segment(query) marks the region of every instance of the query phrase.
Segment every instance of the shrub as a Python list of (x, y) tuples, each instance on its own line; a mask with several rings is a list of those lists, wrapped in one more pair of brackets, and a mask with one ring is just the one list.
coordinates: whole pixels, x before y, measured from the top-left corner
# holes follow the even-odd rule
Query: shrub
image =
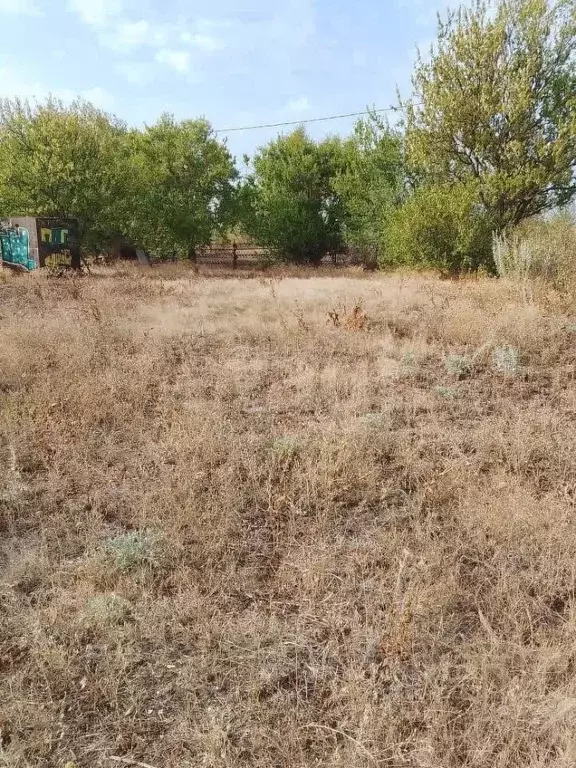
[(399, 378), (410, 378), (416, 376), (419, 370), (419, 361), (414, 351), (408, 350), (401, 356), (400, 363), (400, 368), (398, 372)]
[(560, 290), (569, 290), (574, 284), (576, 277), (576, 225), (567, 215), (560, 215), (551, 220), (535, 219), (524, 223), (513, 231), (493, 238), (493, 259), (498, 275), (518, 281), (539, 278), (544, 280)]
[(456, 390), (451, 387), (440, 385), (435, 387), (435, 392), (441, 397), (447, 400), (452, 400), (456, 398), (457, 394)]
[(371, 428), (375, 429), (379, 429), (383, 427), (386, 422), (386, 417), (384, 413), (378, 412), (369, 412), (360, 417), (361, 422)]
[(83, 614), (85, 619), (92, 623), (110, 625), (122, 625), (129, 621), (132, 617), (133, 608), (131, 603), (127, 600), (117, 595), (113, 594), (111, 595), (101, 595), (90, 598), (86, 603)]
[(302, 446), (298, 438), (293, 436), (284, 436), (275, 439), (273, 443), (273, 451), (282, 459), (287, 459), (295, 457), (300, 453)]
[(105, 552), (112, 560), (116, 569), (122, 571), (129, 571), (144, 565), (158, 565), (159, 543), (157, 536), (147, 531), (134, 531), (116, 536), (108, 540), (105, 545)]
[(473, 190), (467, 187), (430, 186), (419, 189), (407, 202), (392, 215), (384, 236), (383, 264), (403, 264), (428, 268), (437, 268), (446, 272), (453, 273), (485, 267), (493, 270), (491, 254), (491, 232), (489, 223), (477, 204)]
[(508, 277), (517, 280), (524, 280), (530, 277), (533, 267), (532, 260), (533, 252), (528, 242), (521, 240), (517, 234), (513, 235), (497, 234), (495, 233), (493, 237), (493, 258), (497, 272), (500, 277)]
[(453, 355), (448, 355), (445, 359), (444, 363), (447, 372), (459, 378), (464, 378), (471, 372), (472, 366), (471, 360), (467, 356)]
[(510, 376), (516, 375), (520, 367), (518, 350), (513, 347), (508, 346), (495, 348), (493, 352), (493, 365), (496, 371), (505, 375)]

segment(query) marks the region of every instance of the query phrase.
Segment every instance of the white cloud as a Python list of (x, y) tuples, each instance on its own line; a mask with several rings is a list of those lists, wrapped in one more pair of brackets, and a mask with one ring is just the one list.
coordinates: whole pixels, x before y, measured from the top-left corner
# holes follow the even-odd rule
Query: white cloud
[(209, 53), (216, 52), (225, 48), (225, 44), (222, 40), (211, 35), (198, 33), (198, 34), (189, 35), (189, 42), (196, 48)]
[(225, 42), (213, 35), (186, 30), (182, 31), (182, 25), (177, 23), (154, 24), (145, 19), (137, 20), (119, 20), (112, 26), (101, 33), (100, 40), (103, 44), (119, 52), (124, 52), (139, 48), (149, 47), (158, 51), (165, 49), (174, 41), (179, 41), (185, 49), (195, 49), (205, 53), (214, 53), (221, 50), (225, 47)]
[(75, 91), (69, 88), (50, 87), (43, 83), (31, 80), (27, 80), (19, 75), (15, 75), (14, 71), (8, 68), (0, 68), (0, 97), (17, 97), (34, 101), (42, 101), (51, 96), (68, 104), (80, 97), (90, 102), (101, 109), (110, 109), (114, 103), (114, 97), (106, 90), (98, 86)]
[(157, 40), (157, 33), (154, 33), (149, 22), (144, 19), (134, 21), (118, 21), (112, 28), (101, 34), (101, 41), (109, 47), (118, 51), (124, 51), (152, 44)]
[[(70, 10), (77, 14), (84, 23), (93, 28), (100, 44), (120, 55), (124, 55), (127, 59), (118, 63), (117, 70), (129, 83), (143, 85), (154, 80), (154, 67), (159, 65), (169, 68), (182, 75), (190, 73), (193, 55), (213, 54), (225, 48), (225, 42), (214, 34), (214, 30), (228, 27), (201, 19), (194, 22), (178, 16), (172, 20), (161, 19), (148, 8), (143, 11), (141, 2), (138, 17), (129, 11), (130, 0), (68, 0)], [(136, 51), (138, 56), (136, 61), (128, 60)], [(10, 0), (0, 0), (1, 4)], [(147, 48), (149, 53), (143, 55)]]
[(293, 99), (288, 102), (286, 106), (286, 110), (293, 113), (302, 113), (307, 111), (310, 109), (310, 105), (309, 100), (305, 97), (300, 97), (302, 98)]
[[(117, 71), (133, 84), (148, 82), (154, 79), (154, 68), (167, 67), (189, 78), (193, 63), (195, 71), (201, 69), (206, 58), (218, 55), (226, 56), (227, 65), (234, 66), (236, 77), (267, 65), (291, 69), (296, 56), (307, 51), (315, 32), (314, 0), (284, 0), (281, 6), (268, 8), (262, 0), (248, 0), (249, 9), (239, 11), (234, 0), (223, 0), (212, 8), (213, 18), (195, 17), (188, 4), (179, 5), (187, 10), (170, 14), (146, 0), (67, 0), (69, 9), (82, 21), (93, 29), (99, 43), (125, 59), (117, 61)], [(141, 65), (142, 61), (149, 64), (146, 72)]]
[(102, 87), (96, 86), (82, 91), (79, 93), (80, 97), (90, 102), (95, 106), (105, 110), (111, 109), (115, 102), (113, 95), (108, 91)]
[(0, 13), (14, 15), (37, 16), (43, 15), (42, 11), (36, 3), (32, 0), (0, 0)]
[(68, 105), (79, 98), (89, 102), (99, 109), (108, 110), (114, 105), (114, 97), (106, 89), (99, 87), (94, 87), (78, 91), (68, 88), (55, 88), (49, 89), (42, 86), (36, 86), (36, 92), (31, 98), (41, 101), (50, 95)]
[(155, 60), (159, 63), (167, 66), (182, 74), (188, 72), (190, 68), (190, 63), (191, 55), (189, 51), (181, 51), (164, 48), (158, 51), (155, 56)]
[(49, 94), (46, 88), (35, 82), (27, 81), (15, 74), (14, 70), (10, 68), (0, 68), (0, 96), (5, 97), (19, 97), (24, 99), (43, 98)]
[(141, 86), (145, 85), (153, 80), (152, 68), (148, 63), (128, 61), (130, 62), (122, 62), (117, 65), (117, 70), (130, 84)]
[(280, 2), (267, 3), (262, 0), (246, 0), (240, 6), (236, 0), (219, 0), (211, 9), (214, 16), (210, 19), (203, 18), (195, 23), (195, 28), (199, 34), (214, 35), (221, 39), (229, 67), (233, 69), (234, 77), (267, 80), (267, 71), (276, 71), (284, 74), (290, 79), (294, 71), (304, 63), (309, 64), (312, 57), (316, 56), (323, 45), (322, 39), (317, 36), (317, 0), (284, 0)]
[(199, 33), (213, 34), (216, 31), (223, 31), (232, 29), (235, 25), (234, 19), (230, 18), (210, 19), (202, 18), (195, 21), (195, 27)]
[(91, 26), (103, 27), (110, 23), (114, 18), (120, 16), (123, 10), (122, 0), (69, 0), (69, 9), (78, 14), (83, 22)]

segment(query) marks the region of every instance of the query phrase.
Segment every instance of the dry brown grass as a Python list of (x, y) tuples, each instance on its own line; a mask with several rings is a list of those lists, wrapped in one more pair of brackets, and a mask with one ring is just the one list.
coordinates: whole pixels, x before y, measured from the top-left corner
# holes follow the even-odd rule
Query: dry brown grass
[[(128, 268), (79, 280), (9, 279), (0, 292), (0, 766), (121, 766), (112, 756), (165, 768), (361, 768), (375, 765), (418, 768), (559, 768), (576, 764), (576, 321), (550, 297), (524, 304), (513, 287), (495, 281), (451, 283), (411, 277), (211, 278), (172, 268), (140, 272)], [(519, 353), (520, 367), (505, 374), (494, 369), (494, 350), (511, 347)]]

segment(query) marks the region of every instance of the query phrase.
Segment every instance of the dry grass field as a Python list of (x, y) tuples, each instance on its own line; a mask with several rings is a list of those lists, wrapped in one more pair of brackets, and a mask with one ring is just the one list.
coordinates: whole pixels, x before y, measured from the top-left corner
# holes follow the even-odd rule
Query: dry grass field
[(169, 267), (140, 272), (126, 267), (80, 279), (10, 278), (0, 288), (0, 767), (85, 768), (143, 764), (157, 768), (461, 768), (569, 768), (576, 762), (576, 313), (552, 294), (529, 296), (503, 281), (450, 282), (411, 276), (214, 277)]

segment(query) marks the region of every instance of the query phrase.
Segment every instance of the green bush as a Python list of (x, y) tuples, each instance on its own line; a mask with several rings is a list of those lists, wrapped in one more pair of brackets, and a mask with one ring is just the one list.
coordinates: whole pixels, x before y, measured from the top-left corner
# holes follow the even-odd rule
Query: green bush
[(420, 188), (392, 215), (385, 233), (382, 260), (382, 266), (404, 264), (417, 267), (436, 268), (448, 273), (475, 270), (481, 267), (493, 269), (491, 250), (491, 231), (489, 223), (477, 202), (473, 189), (462, 186), (433, 186)]

